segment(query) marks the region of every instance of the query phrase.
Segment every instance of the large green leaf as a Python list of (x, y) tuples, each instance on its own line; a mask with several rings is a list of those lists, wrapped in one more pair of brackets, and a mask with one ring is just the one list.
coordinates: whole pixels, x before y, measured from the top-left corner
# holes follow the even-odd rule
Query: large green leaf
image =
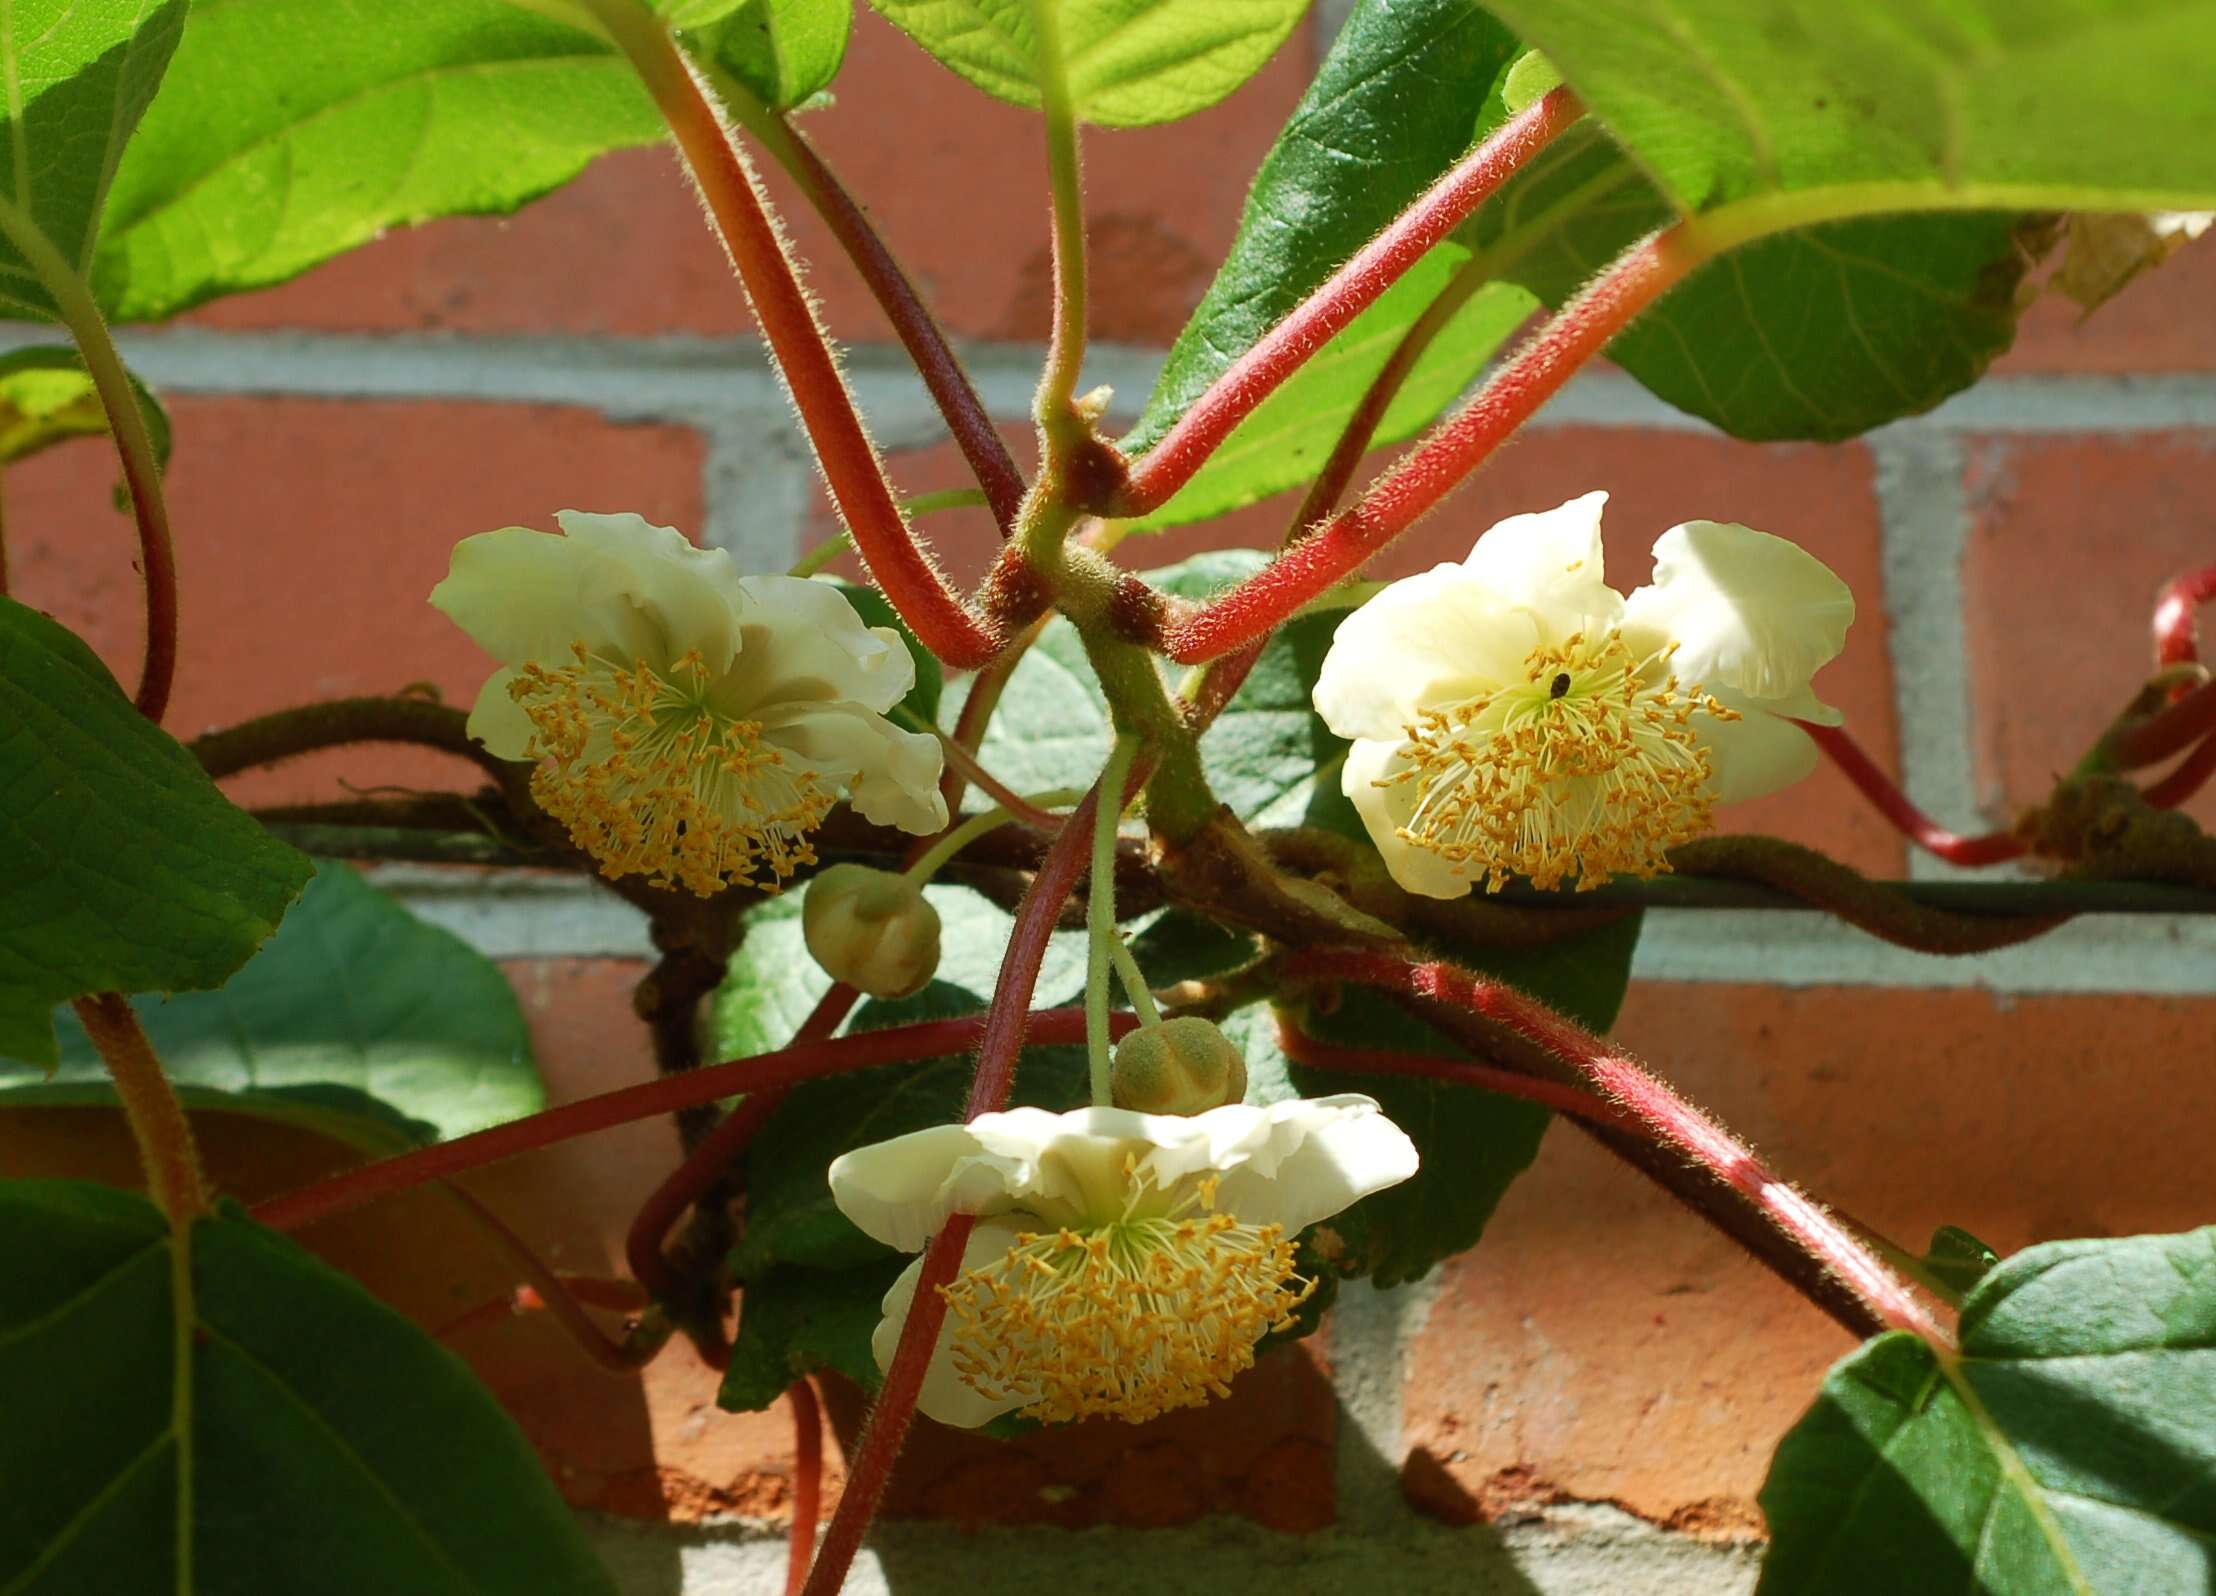
[(2206, 137), (2209, 82), (2216, 81), (2216, 4), (2208, 0), (1904, 0), (1670, 0), (1487, 0), (1492, 10), (1553, 61), (1568, 82), (1683, 210), (1709, 212), (1722, 236), (1832, 217), (1914, 209), (2199, 209), (2216, 204), (2216, 142)]
[[(842, 64), (852, 23), (853, 0), (689, 0), (691, 11), (679, 10), (672, 20), (679, 26), (697, 29), (686, 38), (688, 46), (729, 73), (771, 111), (795, 109), (828, 87)], [(674, 0), (682, 8), (688, 0)]]
[(56, 274), (84, 278), (100, 234), (100, 218), (120, 156), (154, 93), (184, 21), (186, 0), (13, 0), (0, 15), (0, 72), (5, 79), (4, 117), (0, 117), (0, 308), (11, 314), (61, 318), (51, 286)]
[(141, 1198), (97, 1186), (45, 1181), (0, 1183), (0, 1477), (9, 1482), (0, 1524), (0, 1587), (14, 1596), (607, 1596), (615, 1591), (525, 1441), (461, 1362), (362, 1290), (283, 1238), (228, 1212), (194, 1224), (189, 1239), (189, 1296), (179, 1312), (175, 1244), (163, 1219)]
[[(1471, 260), (1469, 251), (1448, 243), (1432, 251), (1377, 302), (1369, 307), (1239, 425), (1187, 484), (1161, 508), (1128, 525), (1132, 531), (1150, 531), (1210, 519), (1308, 481), (1321, 469), (1362, 398), (1412, 326)], [(1479, 288), (1459, 306), (1408, 373), (1370, 438), (1373, 446), (1394, 442), (1416, 433), (1456, 399), (1536, 304), (1533, 296), (1512, 282), (1496, 281)]]
[(741, 1292), (739, 1323), (718, 1395), (718, 1405), (729, 1411), (761, 1411), (771, 1406), (794, 1382), (824, 1367), (835, 1370), (869, 1391), (876, 1389), (881, 1377), (872, 1352), (872, 1337), (882, 1314), (881, 1301), (907, 1262), (906, 1258), (882, 1257), (874, 1263), (835, 1271), (782, 1266), (747, 1284)]
[(1153, 0), (870, 0), (873, 7), (941, 62), (984, 92), (1020, 105), (1039, 106), (1042, 63), (1034, 8), (1052, 4), (1059, 16), (1063, 61), (1071, 100), (1080, 119), (1106, 126), (1125, 127), (1172, 121), (1220, 101), (1263, 66), (1307, 9), (1309, 0)]
[[(73, 438), (108, 436), (109, 428), (104, 408), (76, 349), (60, 346), (32, 346), (0, 355), (0, 464), (11, 463)], [(155, 395), (134, 375), (130, 378), (159, 465), (167, 466), (172, 440), (168, 416)]]
[(1989, 1596), (2203, 1596), (2216, 1581), (2216, 1228), (2181, 1235), (2051, 1243), (2017, 1254), (1986, 1275), (1963, 1304), (1959, 1356), (1941, 1354), (1906, 1332), (1880, 1336), (1833, 1367), (1816, 1404), (1781, 1443), (1760, 1498), (1773, 1535), (1759, 1590), (1777, 1596), (1955, 1593)]
[[(372, 1149), (452, 1137), (535, 1112), (546, 1103), (520, 1008), (501, 971), (452, 934), (424, 923), (343, 864), (325, 863), (269, 943), (217, 991), (136, 1002), (143, 1025), (187, 1106), (235, 1110), (306, 1125)], [(56, 1075), (0, 1061), (0, 1106), (113, 1102), (107, 1071), (67, 1009), (56, 1012), (62, 1064)]]
[(191, 23), (160, 92), (118, 168), (93, 278), (104, 305), (119, 320), (167, 317), (215, 296), (280, 282), (395, 225), (456, 213), (505, 213), (561, 184), (606, 150), (655, 141), (663, 125), (625, 63), (594, 35), (497, 0), (194, 0)]
[(1518, 43), (1471, 0), (1362, 0), (1255, 177), (1230, 254), (1191, 319), (1174, 344), (1141, 419), (1122, 444), (1132, 454), (1151, 446), (1218, 376), (1466, 151), (1487, 92), (1518, 51)]
[(56, 1003), (99, 991), (167, 991), (218, 987), (269, 936), (313, 869), (306, 857), (273, 839), (220, 793), (182, 746), (139, 715), (92, 652), (67, 630), (17, 602), (0, 598), (0, 873), (0, 1055), (50, 1065), (57, 1057), (48, 1013)]
[[(1702, 268), (1612, 342), (1609, 355), (1660, 396), (1740, 437), (1839, 439), (1929, 407), (1977, 379), (2014, 336), (2017, 288), (2029, 264), (2014, 214), (1876, 216), (1799, 230), (1760, 240)], [(1460, 236), (1501, 272), (1558, 308), (1629, 244), (1669, 219), (1670, 204), (1632, 160), (1589, 122), (1563, 135), (1464, 227)]]

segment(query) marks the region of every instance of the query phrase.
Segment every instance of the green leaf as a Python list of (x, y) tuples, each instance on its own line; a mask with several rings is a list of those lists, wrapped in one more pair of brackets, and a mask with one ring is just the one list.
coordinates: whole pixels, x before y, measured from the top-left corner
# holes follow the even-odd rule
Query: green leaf
[(129, 320), (171, 316), (218, 295), (275, 284), (398, 225), (455, 213), (506, 213), (564, 183), (607, 150), (653, 142), (663, 135), (661, 120), (624, 62), (595, 35), (497, 0), (198, 0), (166, 80), (118, 169), (92, 280), (112, 317)]
[(1057, 4), (1070, 94), (1079, 118), (1104, 126), (1125, 127), (1165, 122), (1191, 114), (1224, 98), (1263, 66), (1307, 9), (1308, 0), (1132, 0), (870, 0), (873, 7), (947, 67), (992, 96), (1033, 108), (1040, 104), (1039, 44), (1033, 18), (1036, 4)]
[[(1374, 1098), (1415, 1143), (1423, 1163), (1413, 1179), (1365, 1199), (1329, 1224), (1342, 1237), (1337, 1263), (1343, 1273), (1369, 1275), (1382, 1287), (1418, 1278), (1441, 1261), (1475, 1246), (1509, 1184), (1532, 1162), (1551, 1114), (1534, 1104), (1472, 1088), (1419, 1079), (1319, 1070), (1289, 1063), (1283, 1077), (1298, 1096), (1357, 1091)], [(1508, 983), (1600, 1033), (1612, 1024), (1626, 990), (1640, 923), (1635, 914), (1579, 937), (1528, 949), (1432, 944), (1432, 951)], [(1315, 1007), (1300, 1019), (1304, 1029), (1324, 1041), (1353, 1046), (1468, 1058), (1467, 1051), (1373, 992), (1348, 988), (1329, 1011)]]
[(884, 1296), (907, 1263), (905, 1257), (887, 1257), (874, 1263), (840, 1271), (779, 1267), (748, 1283), (741, 1294), (739, 1323), (718, 1395), (718, 1405), (729, 1411), (760, 1411), (769, 1408), (796, 1381), (825, 1367), (835, 1370), (871, 1392), (882, 1380), (870, 1345)]
[[(110, 433), (105, 412), (77, 350), (61, 346), (33, 346), (0, 355), (0, 464), (10, 464), (74, 437), (106, 437)], [(129, 377), (153, 444), (157, 463), (166, 468), (172, 443), (169, 418), (156, 396), (134, 374)]]
[(1924, 1257), (1919, 1261), (1923, 1273), (1940, 1288), (1952, 1294), (1952, 1298), (1957, 1304), (2000, 1262), (1996, 1252), (1967, 1231), (1955, 1226), (1943, 1226), (1935, 1230)]
[[(419, 920), (343, 864), (324, 863), (274, 937), (218, 991), (136, 1002), (144, 1026), (187, 1107), (226, 1109), (302, 1124), (375, 1151), (458, 1136), (540, 1110), (546, 1104), (520, 1008), (501, 971), (455, 936)], [(56, 1011), (62, 1066), (55, 1075), (0, 1062), (0, 1105), (109, 1104), (115, 1099), (104, 1067), (70, 1011)]]
[[(1698, 270), (1612, 342), (1608, 355), (1665, 400), (1742, 438), (1839, 440), (1932, 406), (1975, 381), (2014, 338), (2017, 290), (2028, 266), (2020, 216), (1988, 214), (1870, 217), (1792, 231), (1756, 241)], [(1622, 151), (1588, 122), (1562, 136), (1464, 226), (1458, 237), (1547, 304), (1559, 308), (1626, 247), (1671, 218), (1669, 202)]]
[(944, 683), (943, 667), (938, 659), (920, 642), (882, 594), (870, 586), (840, 582), (838, 587), (869, 627), (888, 626), (897, 631), (915, 664), (915, 683), (901, 704), (927, 726), (937, 724)]
[(2202, 1596), (2216, 1564), (2216, 1228), (2180, 1235), (2063, 1242), (2032, 1247), (1998, 1266), (1971, 1292), (1960, 1319), (1960, 1356), (1943, 1356), (1907, 1332), (1879, 1336), (1832, 1368), (1817, 1403), (1781, 1443), (1760, 1497), (1773, 1537), (1758, 1590), (1776, 1596), (1936, 1592), (2012, 1596)]
[(1020, 794), (1060, 788), (1088, 789), (1101, 773), (1115, 736), (1107, 705), (1074, 627), (1061, 617), (1052, 618), (1012, 672), (978, 751), (983, 764)]
[(1362, 0), (1255, 177), (1231, 251), (1189, 323), (1177, 338), (1140, 421), (1121, 444), (1132, 455), (1151, 447), (1211, 383), (1468, 149), (1481, 101), (1521, 47), (1472, 0)]
[(1844, 215), (1903, 210), (2204, 209), (2216, 203), (2216, 142), (2184, 131), (2206, 127), (2207, 86), (2216, 76), (2216, 7), (2207, 0), (1949, 0), (1869, 0), (1847, 8), (1795, 0), (1673, 0), (1665, 12), (1642, 0), (1488, 0), (1492, 10), (1550, 58), (1610, 132), (1628, 147), (1680, 209), (1716, 214), (1737, 205), (1740, 223), (1763, 228)]
[(842, 65), (852, 23), (852, 0), (689, 0), (694, 22), (673, 15), (673, 26), (698, 29), (686, 42), (690, 48), (730, 73), (770, 110), (793, 110), (828, 87)]
[(218, 987), (270, 935), (313, 869), (306, 857), (272, 838), (221, 794), (183, 747), (138, 714), (97, 658), (69, 631), (13, 600), (0, 599), (0, 854), (8, 863), (0, 872), (0, 1055), (45, 1065), (57, 1058), (48, 1012), (57, 1003), (94, 992), (169, 991)]
[[(1213, 518), (1312, 479), (1327, 460), (1358, 404), (1410, 329), (1471, 260), (1469, 251), (1448, 243), (1430, 252), (1375, 304), (1361, 314), (1239, 425), (1185, 486), (1157, 511), (1127, 524), (1130, 531), (1153, 531)], [(1537, 302), (1513, 282), (1492, 282), (1468, 295), (1406, 376), (1371, 438), (1373, 447), (1399, 441), (1422, 429), (1461, 394)]]
[(613, 1596), (614, 1589), (523, 1438), (465, 1366), (392, 1311), (288, 1241), (229, 1212), (191, 1227), (188, 1311), (178, 1313), (170, 1230), (144, 1199), (94, 1185), (44, 1181), (0, 1183), (0, 1477), (8, 1481), (8, 1511), (0, 1516), (0, 1587), (14, 1596), (386, 1596)]
[(62, 0), (21, 0), (9, 6), (0, 36), (0, 66), (8, 89), (0, 134), (0, 310), (61, 320), (51, 285), (56, 272), (83, 277), (93, 257), (102, 213), (122, 150), (152, 98), (183, 26), (186, 0), (107, 0), (99, 5)]

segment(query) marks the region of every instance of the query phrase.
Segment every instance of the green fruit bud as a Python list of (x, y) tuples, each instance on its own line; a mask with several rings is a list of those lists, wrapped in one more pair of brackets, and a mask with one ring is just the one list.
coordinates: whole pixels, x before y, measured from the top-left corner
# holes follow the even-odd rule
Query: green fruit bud
[(1198, 1016), (1183, 1016), (1126, 1034), (1114, 1052), (1111, 1095), (1115, 1106), (1155, 1114), (1193, 1115), (1243, 1099), (1248, 1079), (1243, 1055), (1213, 1022)]
[(806, 946), (819, 965), (834, 978), (878, 999), (905, 997), (921, 989), (934, 976), (940, 957), (941, 919), (918, 885), (899, 875), (856, 864), (837, 864), (823, 871), (808, 886), (801, 915)]

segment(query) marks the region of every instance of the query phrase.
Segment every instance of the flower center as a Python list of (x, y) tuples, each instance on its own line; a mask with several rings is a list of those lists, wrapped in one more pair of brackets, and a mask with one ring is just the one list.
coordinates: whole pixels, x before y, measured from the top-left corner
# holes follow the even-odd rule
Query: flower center
[(537, 730), (527, 754), (538, 762), (531, 779), (531, 795), (612, 878), (638, 872), (656, 886), (680, 885), (704, 897), (739, 882), (772, 889), (816, 856), (805, 838), (836, 800), (811, 770), (791, 766), (782, 751), (763, 742), (759, 723), (721, 716), (707, 704), (710, 674), (696, 651), (678, 660), (665, 676), (641, 662), (629, 671), (579, 644), (572, 645), (576, 664), (550, 669), (534, 663), (523, 665), (509, 690)]
[(1291, 1313), (1313, 1293), (1315, 1282), (1294, 1275), (1294, 1247), (1277, 1226), (1250, 1226), (1213, 1209), (1215, 1182), (1212, 1177), (1160, 1215), (1142, 1216), (1136, 1182), (1121, 1218), (1091, 1229), (1019, 1234), (1008, 1254), (941, 1289), (957, 1322), (951, 1360), (966, 1384), (990, 1397), (1022, 1395), (1025, 1416), (1052, 1422), (1109, 1414), (1135, 1423), (1229, 1394), (1228, 1380), (1252, 1365), (1254, 1344), (1268, 1331), (1289, 1328)]
[(1525, 662), (1525, 681), (1423, 716), (1397, 751), (1403, 766), (1379, 785), (1410, 783), (1418, 790), (1414, 811), (1397, 835), (1472, 874), (1483, 872), (1490, 892), (1518, 873), (1546, 890), (1573, 876), (1580, 890), (1597, 887), (1618, 873), (1647, 877), (1668, 869), (1666, 849), (1707, 829), (1713, 806), (1710, 757), (1696, 745), (1690, 723), (1697, 712), (1727, 721), (1739, 716), (1694, 686), (1682, 689), (1674, 676), (1653, 681), (1615, 632), (1595, 640), (1576, 633), (1561, 646), (1536, 648)]

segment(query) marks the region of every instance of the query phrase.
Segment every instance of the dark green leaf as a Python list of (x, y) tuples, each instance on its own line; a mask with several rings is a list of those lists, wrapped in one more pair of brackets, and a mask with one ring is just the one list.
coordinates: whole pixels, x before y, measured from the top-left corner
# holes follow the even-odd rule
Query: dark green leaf
[(2181, 1235), (2053, 1243), (2031, 1248), (1992, 1270), (1969, 1296), (1960, 1319), (1960, 1356), (1938, 1354), (1920, 1338), (1897, 1332), (1876, 1338), (1832, 1368), (1817, 1403), (1781, 1443), (1760, 1498), (1773, 1535), (1759, 1590), (1777, 1596), (1956, 1593), (1990, 1596), (2204, 1596), (2216, 1563), (2216, 1229)]
[(1189, 323), (1177, 338), (1144, 413), (1122, 445), (1134, 455), (1151, 446), (1212, 382), (1468, 149), (1481, 101), (1520, 48), (1515, 39), (1471, 0), (1362, 0), (1255, 178), (1231, 252)]
[(13, 600), (0, 599), (0, 859), (0, 1055), (45, 1065), (57, 1060), (49, 1014), (55, 1003), (98, 991), (167, 991), (218, 987), (270, 934), (313, 870), (306, 857), (273, 839), (219, 792), (181, 745), (140, 716), (96, 657), (69, 631)]
[(739, 1324), (718, 1396), (719, 1405), (729, 1411), (760, 1411), (770, 1407), (796, 1380), (828, 1366), (870, 1391), (881, 1379), (871, 1348), (871, 1338), (881, 1316), (882, 1299), (908, 1261), (901, 1257), (884, 1257), (875, 1262), (840, 1271), (779, 1267), (748, 1283), (741, 1294)]
[[(677, 0), (693, 7), (697, 20), (672, 19), (677, 26), (700, 29), (686, 43), (729, 73), (771, 110), (791, 110), (830, 86), (843, 61), (852, 21), (852, 0)], [(712, 8), (714, 15), (698, 15), (703, 8)]]
[(9, 90), (0, 121), (0, 289), (0, 305), (10, 313), (61, 319), (51, 283), (57, 274), (83, 279), (91, 263), (118, 158), (154, 94), (185, 19), (186, 0), (113, 0), (91, 5), (68, 0), (22, 0), (8, 7), (0, 34), (0, 62)]
[(132, 321), (173, 315), (218, 295), (277, 283), (397, 225), (456, 213), (506, 213), (566, 182), (601, 152), (658, 140), (663, 124), (626, 64), (593, 34), (497, 0), (200, 0), (160, 93), (118, 169), (92, 278), (111, 316)]
[(915, 664), (915, 683), (901, 703), (927, 726), (937, 724), (944, 679), (943, 668), (937, 658), (923, 646), (885, 598), (873, 587), (843, 582), (837, 585), (868, 626), (890, 626), (898, 632)]
[(8, 1480), (8, 1511), (0, 1516), (0, 1586), (15, 1596), (504, 1596), (613, 1596), (613, 1588), (524, 1440), (465, 1366), (360, 1288), (282, 1238), (230, 1213), (200, 1221), (191, 1229), (189, 1314), (177, 1313), (170, 1231), (144, 1199), (96, 1186), (56, 1182), (0, 1183), (0, 1477)]
[(1942, 1226), (1934, 1232), (1921, 1264), (1924, 1273), (1943, 1289), (1950, 1291), (1957, 1302), (1975, 1287), (1999, 1263), (1998, 1254), (1965, 1230), (1952, 1226)]
[[(75, 437), (107, 437), (109, 430), (104, 408), (76, 350), (61, 346), (35, 346), (0, 355), (0, 464), (12, 463)], [(130, 380), (149, 433), (158, 464), (166, 468), (171, 450), (171, 428), (166, 412), (152, 391), (133, 374)]]
[[(141, 1021), (188, 1106), (227, 1109), (295, 1122), (373, 1149), (452, 1137), (535, 1112), (546, 1102), (519, 1006), (501, 971), (452, 934), (420, 921), (344, 865), (325, 862), (273, 938), (218, 991), (137, 1001)], [(70, 1011), (57, 1011), (62, 1068), (49, 1082), (41, 1071), (0, 1062), (0, 1104), (109, 1103), (114, 1100), (104, 1067)]]
[(1950, 0), (1866, 0), (1847, 7), (1806, 0), (1673, 0), (1665, 11), (1642, 0), (1488, 0), (1494, 12), (1542, 51), (1682, 209), (1712, 212), (1744, 203), (1743, 220), (1807, 210), (1765, 196), (1828, 193), (1830, 215), (1921, 209), (2205, 209), (2216, 203), (2216, 141), (2183, 131), (2206, 129), (2208, 84), (2216, 79), (2216, 8), (2206, 0)]
[[(1105, 126), (1126, 127), (1170, 121), (1217, 103), (1262, 67), (1307, 9), (1308, 0), (1181, 0), (1170, 6), (1155, 0), (1052, 0), (1058, 7), (1068, 91), (1079, 118)], [(870, 0), (874, 8), (950, 69), (989, 94), (1027, 107), (1040, 105), (1041, 64), (1033, 8), (1040, 0)]]

